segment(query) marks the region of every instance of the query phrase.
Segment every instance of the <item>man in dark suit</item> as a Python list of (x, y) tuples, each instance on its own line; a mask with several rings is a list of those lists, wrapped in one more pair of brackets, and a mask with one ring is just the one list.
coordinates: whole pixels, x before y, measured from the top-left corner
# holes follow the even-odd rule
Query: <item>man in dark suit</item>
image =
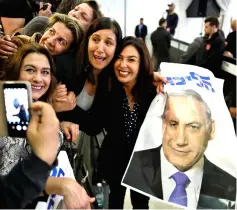
[(215, 123), (211, 117), (211, 112), (208, 106), (198, 93), (192, 90), (187, 90), (180, 93), (169, 94), (163, 116), (162, 115), (163, 124), (162, 128), (163, 132), (162, 146), (155, 148), (137, 152), (134, 153), (129, 166), (123, 179), (123, 183), (143, 192), (161, 199), (190, 208), (198, 208), (227, 209), (234, 208), (236, 196), (236, 178), (227, 173), (209, 161), (204, 155), (209, 140), (214, 139), (215, 129)]
[(144, 43), (145, 42), (145, 38), (147, 34), (147, 27), (144, 23), (144, 19), (142, 17), (140, 20), (140, 24), (136, 26), (135, 30), (135, 34), (136, 38), (140, 38), (143, 39)]
[(155, 59), (155, 69), (156, 71), (159, 67), (161, 62), (169, 62), (169, 52), (171, 40), (171, 36), (167, 30), (166, 31), (167, 21), (163, 18), (162, 17), (159, 21), (159, 26), (156, 31), (154, 31), (151, 35), (151, 40), (153, 48), (153, 55)]

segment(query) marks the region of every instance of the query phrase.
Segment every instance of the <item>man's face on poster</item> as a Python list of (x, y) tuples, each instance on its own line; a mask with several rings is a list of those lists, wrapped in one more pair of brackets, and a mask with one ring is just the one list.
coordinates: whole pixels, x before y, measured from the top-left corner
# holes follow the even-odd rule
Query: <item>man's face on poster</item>
[(203, 103), (192, 97), (180, 96), (170, 96), (168, 99), (165, 112), (163, 118), (163, 149), (165, 156), (169, 162), (175, 166), (180, 171), (185, 171), (191, 168), (194, 164), (198, 162), (203, 155), (208, 145), (208, 141), (214, 138), (214, 121), (208, 119), (207, 115), (206, 108)]

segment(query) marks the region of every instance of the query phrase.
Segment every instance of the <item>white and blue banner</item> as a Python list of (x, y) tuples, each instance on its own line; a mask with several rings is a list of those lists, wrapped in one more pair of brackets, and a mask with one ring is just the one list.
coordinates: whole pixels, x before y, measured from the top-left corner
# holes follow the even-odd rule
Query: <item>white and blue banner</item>
[[(226, 209), (235, 208), (236, 192), (236, 165), (237, 161), (236, 156), (237, 141), (232, 120), (224, 99), (223, 92), (223, 80), (214, 77), (213, 73), (206, 69), (199, 67), (190, 65), (169, 63), (161, 63), (161, 74), (166, 77), (169, 83), (165, 85), (165, 94), (160, 93), (156, 96), (151, 104), (139, 133), (135, 147), (121, 184), (127, 187), (161, 202), (158, 206), (165, 208), (181, 207), (196, 208), (217, 208)], [(185, 174), (190, 178), (186, 185), (186, 190), (185, 205), (177, 203), (173, 203), (173, 193), (176, 189), (176, 185), (170, 171)], [(193, 162), (193, 165), (187, 165)], [(208, 117), (212, 119), (207, 120)]]
[[(169, 80), (169, 84), (165, 86), (165, 90), (169, 95), (169, 92), (176, 92), (180, 90), (190, 89), (194, 90), (201, 95), (203, 99), (211, 109), (212, 117), (215, 121), (215, 138), (209, 142), (205, 155), (216, 164), (236, 177), (236, 166), (237, 160), (236, 155), (237, 141), (232, 120), (225, 102), (223, 94), (223, 86), (224, 80), (213, 77), (215, 76), (209, 70), (199, 67), (191, 65), (168, 63), (161, 63), (161, 74)], [(156, 97), (151, 104), (145, 120), (141, 128), (134, 151), (152, 148), (160, 145), (162, 141), (161, 113), (164, 109), (165, 95), (161, 94), (156, 96)]]
[[(75, 179), (73, 171), (67, 154), (66, 151), (60, 151), (60, 152), (57, 158), (58, 160), (58, 166), (52, 169), (50, 176), (57, 177), (65, 177)], [(49, 197), (47, 203), (39, 202), (36, 208), (37, 209), (43, 209), (47, 210), (56, 209), (65, 209), (65, 207), (63, 201), (63, 196), (57, 195), (49, 195)]]

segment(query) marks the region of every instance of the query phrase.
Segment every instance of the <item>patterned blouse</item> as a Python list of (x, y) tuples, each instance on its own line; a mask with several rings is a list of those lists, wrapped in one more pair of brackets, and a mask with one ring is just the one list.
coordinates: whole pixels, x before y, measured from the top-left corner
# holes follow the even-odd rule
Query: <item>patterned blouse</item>
[(125, 121), (125, 136), (127, 139), (129, 144), (130, 142), (129, 138), (130, 136), (136, 128), (137, 124), (138, 110), (139, 105), (136, 101), (131, 112), (130, 110), (129, 101), (126, 95), (126, 93), (123, 102), (124, 115)]
[[(5, 175), (9, 173), (16, 164), (26, 158), (31, 152), (31, 147), (25, 138), (10, 137), (8, 136), (6, 137), (0, 137), (0, 176)], [(59, 131), (59, 148), (62, 146), (63, 142), (63, 135), (61, 131)]]

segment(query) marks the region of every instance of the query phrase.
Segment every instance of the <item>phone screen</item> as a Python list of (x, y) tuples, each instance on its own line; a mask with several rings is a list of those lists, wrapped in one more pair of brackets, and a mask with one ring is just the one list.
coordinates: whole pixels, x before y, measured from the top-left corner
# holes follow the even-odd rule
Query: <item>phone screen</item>
[(29, 122), (30, 118), (29, 107), (29, 99), (27, 87), (25, 84), (4, 84), (3, 87), (4, 97), (4, 101), (5, 105), (8, 133), (8, 135), (12, 137), (26, 137), (26, 132)]

